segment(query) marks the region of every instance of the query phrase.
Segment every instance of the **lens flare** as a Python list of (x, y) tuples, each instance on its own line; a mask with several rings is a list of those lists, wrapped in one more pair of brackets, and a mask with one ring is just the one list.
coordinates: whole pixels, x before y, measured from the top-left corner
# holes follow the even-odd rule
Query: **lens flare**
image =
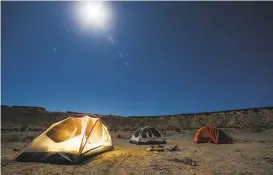
[(105, 2), (97, 1), (99, 2), (93, 1), (82, 1), (84, 2), (79, 2), (77, 6), (77, 15), (83, 26), (87, 27), (102, 28), (106, 28), (108, 25), (110, 21), (110, 17), (111, 15), (110, 10)]

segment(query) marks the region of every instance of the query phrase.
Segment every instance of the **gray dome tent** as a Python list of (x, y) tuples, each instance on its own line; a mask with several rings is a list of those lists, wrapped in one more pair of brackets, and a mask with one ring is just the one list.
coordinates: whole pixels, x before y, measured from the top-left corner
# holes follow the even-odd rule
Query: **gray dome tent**
[(135, 131), (130, 140), (129, 143), (136, 144), (166, 144), (166, 143), (165, 139), (164, 139), (162, 134), (156, 129), (151, 127), (145, 126), (147, 127), (140, 128)]

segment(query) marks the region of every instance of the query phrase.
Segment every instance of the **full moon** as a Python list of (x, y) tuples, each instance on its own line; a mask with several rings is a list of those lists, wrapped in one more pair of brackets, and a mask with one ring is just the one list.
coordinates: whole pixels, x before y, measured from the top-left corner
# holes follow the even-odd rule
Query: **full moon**
[(90, 28), (88, 27), (102, 28), (106, 28), (110, 21), (110, 11), (106, 3), (105, 2), (99, 1), (82, 1), (84, 2), (79, 2), (79, 3), (76, 10), (77, 10), (77, 14), (78, 18), (84, 26)]

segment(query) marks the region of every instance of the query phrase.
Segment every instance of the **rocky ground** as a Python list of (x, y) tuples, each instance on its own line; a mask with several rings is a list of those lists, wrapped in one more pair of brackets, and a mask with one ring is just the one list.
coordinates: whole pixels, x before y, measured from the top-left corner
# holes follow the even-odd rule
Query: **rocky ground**
[[(182, 151), (170, 152), (151, 152), (146, 150), (149, 146), (139, 146), (128, 143), (128, 139), (133, 132), (111, 132), (115, 150), (101, 154), (91, 159), (88, 163), (81, 165), (57, 165), (38, 163), (18, 163), (11, 160), (18, 152), (17, 148), (21, 148), (39, 134), (38, 132), (23, 132), (19, 133), (11, 132), (2, 132), (1, 159), (1, 173), (5, 175), (20, 175), (24, 174), (33, 175), (37, 174), (42, 175), (73, 174), (77, 175), (82, 174), (90, 174), (103, 175), (107, 174), (120, 175), (140, 175), (144, 174), (161, 175), (166, 174), (170, 175), (191, 174), (202, 175), (219, 174), (234, 175), (247, 174), (268, 175), (273, 174), (273, 130), (267, 130), (257, 133), (239, 130), (230, 130), (225, 131), (234, 138), (235, 143), (228, 145), (202, 144), (196, 144), (192, 142), (192, 137), (195, 131), (184, 131), (180, 133), (169, 131), (166, 135), (168, 143), (165, 147), (177, 145)], [(198, 164), (195, 166), (188, 165), (181, 162), (174, 161), (174, 158), (183, 158), (187, 157)]]

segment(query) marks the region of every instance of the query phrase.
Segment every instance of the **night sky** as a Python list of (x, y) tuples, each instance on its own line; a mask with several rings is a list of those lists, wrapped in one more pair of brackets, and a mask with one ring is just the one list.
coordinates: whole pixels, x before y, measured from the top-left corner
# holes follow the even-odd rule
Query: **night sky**
[(136, 115), (158, 115), (203, 112), (269, 106), (273, 106), (273, 2), (112, 2), (108, 3), (113, 14), (111, 22), (107, 29), (101, 30), (93, 28), (84, 31), (80, 26), (74, 12), (77, 2), (32, 2), (1, 2), (1, 62), (1, 96), (2, 104), (40, 106), (52, 111), (73, 111), (103, 114)]

